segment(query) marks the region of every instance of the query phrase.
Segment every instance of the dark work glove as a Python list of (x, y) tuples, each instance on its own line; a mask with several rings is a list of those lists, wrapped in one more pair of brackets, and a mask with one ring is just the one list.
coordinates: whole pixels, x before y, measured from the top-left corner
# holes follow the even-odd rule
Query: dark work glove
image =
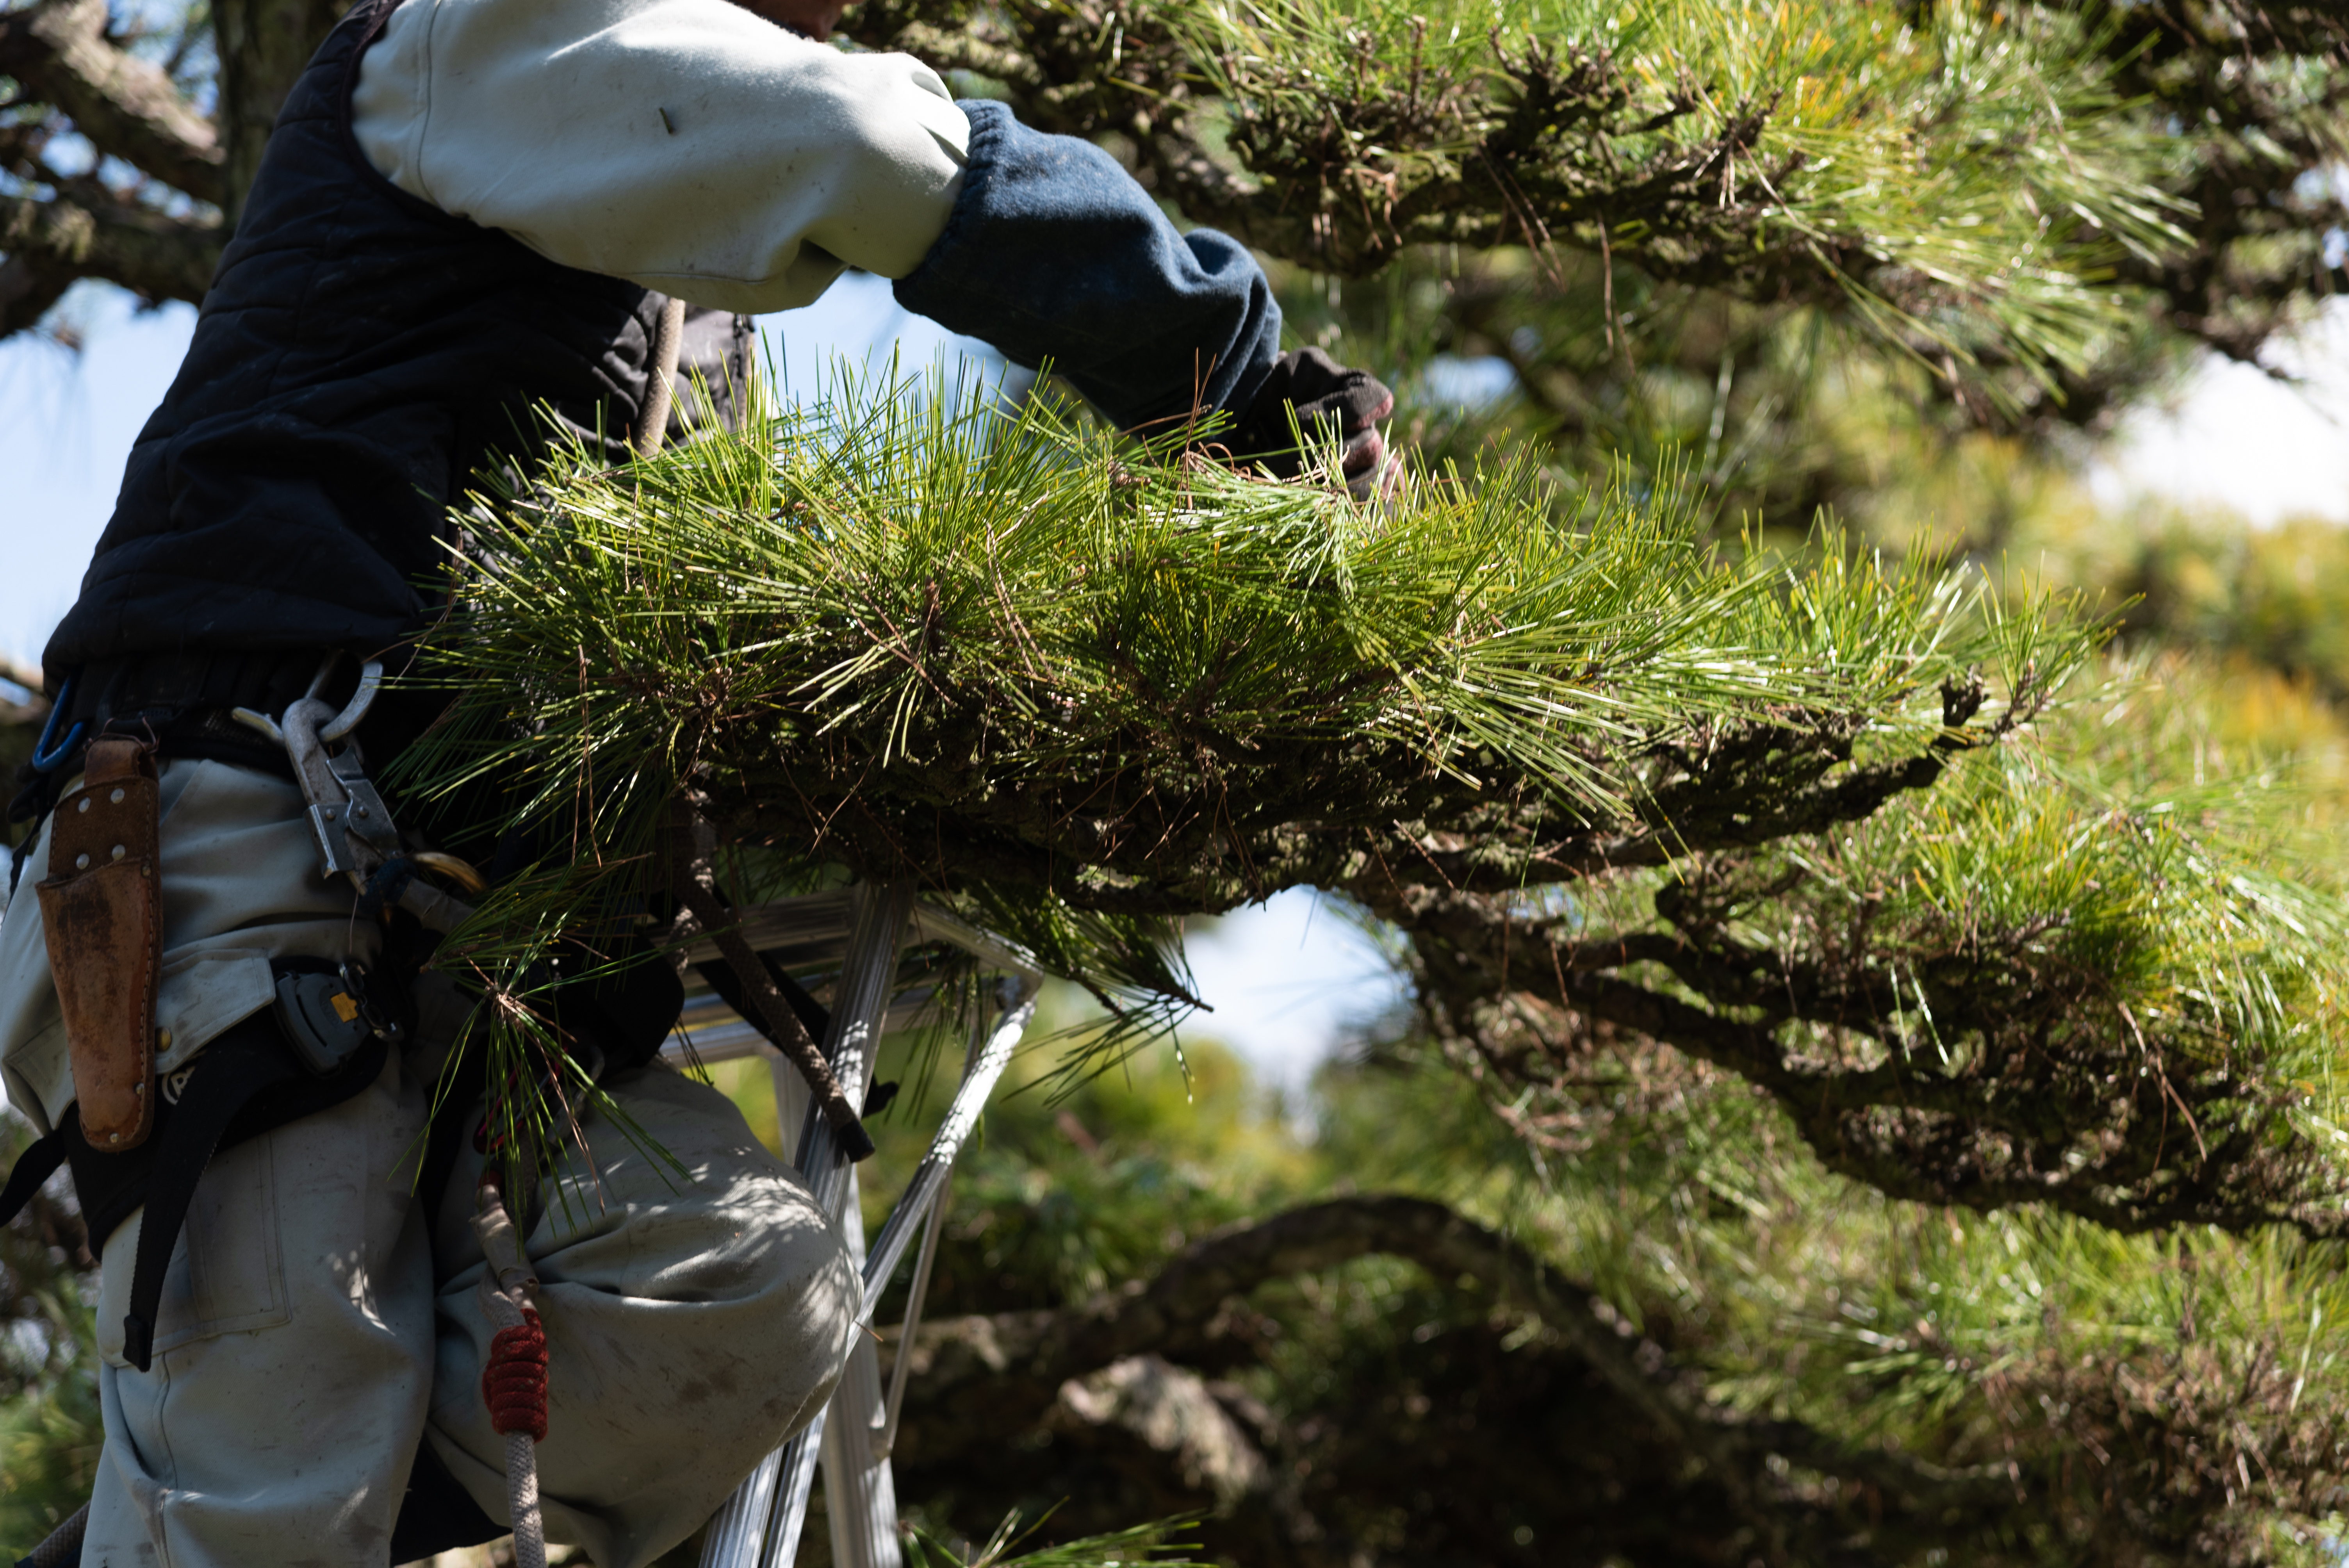
[(1239, 422), (1218, 438), (1237, 462), (1261, 469), (1278, 479), (1292, 479), (1334, 442), (1342, 442), (1341, 478), (1347, 490), (1361, 500), (1382, 492), (1390, 480), (1388, 456), (1377, 422), (1392, 415), (1394, 401), (1391, 389), (1365, 372), (1340, 366), (1319, 348), (1307, 347), (1280, 356)]

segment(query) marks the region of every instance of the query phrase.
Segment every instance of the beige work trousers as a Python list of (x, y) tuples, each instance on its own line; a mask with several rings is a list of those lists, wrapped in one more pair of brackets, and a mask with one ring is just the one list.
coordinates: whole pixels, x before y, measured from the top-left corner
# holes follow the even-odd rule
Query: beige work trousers
[[(434, 1213), (412, 1194), (431, 1085), (417, 1075), (463, 1026), (452, 990), (429, 982), (415, 1044), (357, 1098), (222, 1152), (203, 1174), (167, 1273), (150, 1370), (141, 1374), (121, 1358), (122, 1332), (142, 1212), (105, 1240), (98, 1309), (104, 1445), (82, 1563), (109, 1568), (383, 1568), (412, 1460), (422, 1440), (494, 1521), (508, 1521), (503, 1439), (491, 1430), (479, 1384), (492, 1326), (478, 1294), (484, 1265), (470, 1223), (479, 1158), (466, 1148)], [(657, 1064), (608, 1086), (639, 1133), (683, 1164), (681, 1175), (595, 1114), (547, 1188), (527, 1237), (549, 1348), (549, 1434), (536, 1450), (548, 1538), (584, 1546), (600, 1568), (637, 1568), (692, 1532), (758, 1460), (821, 1409), (845, 1358), (861, 1291), (839, 1229), (717, 1091)], [(231, 877), (234, 861), (205, 848), (305, 831), (292, 787), (236, 769), (238, 788), (167, 789), (160, 873)], [(180, 909), (251, 909), (257, 901), (181, 882)], [(321, 899), (342, 895), (316, 881), (284, 902), (315, 927)], [(166, 949), (213, 934), (169, 918)], [(266, 950), (268, 926), (247, 923), (238, 940)], [(242, 863), (277, 870), (285, 856), (254, 853)], [(0, 972), (0, 986), (36, 982)]]

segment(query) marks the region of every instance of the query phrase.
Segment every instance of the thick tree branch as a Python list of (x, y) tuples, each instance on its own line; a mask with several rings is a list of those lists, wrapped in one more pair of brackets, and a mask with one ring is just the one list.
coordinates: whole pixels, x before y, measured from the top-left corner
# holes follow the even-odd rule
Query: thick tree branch
[(117, 157), (145, 173), (200, 200), (217, 205), (223, 204), (222, 153), (211, 123), (184, 98), (164, 71), (109, 41), (107, 0), (39, 0), (33, 5), (0, 14), (0, 74), (16, 78), (31, 97), (47, 102), (71, 118), (77, 129), (100, 152)]
[[(1297, 884), (1344, 891), (1392, 918), (1418, 889), (1496, 893), (1626, 869), (1660, 866), (1694, 851), (1752, 847), (1866, 819), (1899, 794), (1931, 788), (1957, 752), (1998, 742), (2037, 712), (2044, 693), (2025, 689), (1995, 718), (1980, 714), (1984, 692), (1971, 681), (1943, 690), (1944, 728), (1909, 756), (1853, 764), (1854, 720), (1836, 713), (1719, 725), (1654, 748), (1645, 769), (1648, 795), (1630, 813), (1581, 820), (1516, 776), (1469, 783), (1402, 748), (1367, 741), (1347, 748), (1270, 747), (1203, 725), (1190, 738), (1202, 776), (1195, 789), (1168, 789), (1153, 759), (1165, 737), (1131, 737), (1083, 789), (972, 792), (954, 762), (935, 769), (900, 758), (880, 769), (863, 736), (833, 729), (783, 752), (764, 745), (730, 757), (710, 785), (713, 820), (728, 836), (751, 841), (820, 843), (826, 854), (871, 875), (912, 875), (946, 889), (983, 883), (1050, 887), (1072, 906), (1132, 914), (1216, 913)], [(972, 712), (969, 740), (939, 747), (947, 758), (984, 755), (988, 716)]]
[[(999, 1428), (1036, 1417), (1061, 1382), (1145, 1351), (1178, 1361), (1201, 1356), (1219, 1337), (1224, 1304), (1275, 1279), (1325, 1269), (1372, 1253), (1409, 1258), (1447, 1282), (1471, 1274), (1493, 1290), (1495, 1299), (1531, 1312), (1607, 1363), (1608, 1379), (1673, 1430), (1701, 1419), (1686, 1403), (1690, 1392), (1641, 1369), (1632, 1353), (1595, 1315), (1596, 1298), (1549, 1273), (1515, 1244), (1434, 1202), (1393, 1195), (1334, 1200), (1221, 1232), (1191, 1245), (1158, 1274), (1063, 1311), (1002, 1315), (926, 1325), (914, 1355), (926, 1408), (942, 1410), (965, 1387), (990, 1386), (981, 1397)], [(1030, 1409), (1005, 1408), (992, 1385), (1009, 1376), (1031, 1391)]]
[(0, 201), (0, 336), (33, 325), (75, 281), (97, 276), (122, 284), (152, 300), (202, 301), (218, 257), (222, 233), (218, 219), (179, 218), (118, 195), (94, 178), (60, 181), (52, 198), (22, 197)]
[(0, 654), (0, 678), (29, 693), (29, 701), (19, 703), (0, 693), (0, 728), (35, 725), (46, 719), (51, 707), (45, 694), (42, 672)]
[[(1415, 1400), (1392, 1387), (1247, 1415), (1275, 1460), (1268, 1474), (1313, 1478), (1308, 1490), (1283, 1483), (1218, 1522), (1217, 1553), (1243, 1562), (1346, 1562), (1346, 1551), (1297, 1553), (1295, 1542), (1325, 1539), (1314, 1511), (1383, 1485), (1417, 1492), (1460, 1485), (1460, 1510), (1423, 1501), (1408, 1517), (1454, 1531), (1498, 1495), (1521, 1497), (1549, 1531), (1542, 1558), (1451, 1550), (1415, 1561), (1814, 1564), (1917, 1563), (1960, 1542), (2012, 1542), (2018, 1523), (2079, 1546), (2078, 1562), (2265, 1562), (2210, 1550), (2248, 1490), (2298, 1515), (2318, 1517), (2339, 1507), (2338, 1418), (2301, 1410), (2292, 1357), (2272, 1341), (2247, 1346), (2076, 1342), (2055, 1331), (1998, 1343), (1891, 1313), (1866, 1340), (1881, 1352), (1971, 1372), (1998, 1363), (1968, 1415), (1951, 1415), (1950, 1446), (1919, 1453), (1890, 1440), (1856, 1442), (1823, 1424), (1718, 1401), (1706, 1379), (1704, 1323), (1658, 1319), (1653, 1338), (1521, 1246), (1433, 1202), (1378, 1195), (1325, 1202), (1203, 1238), (1157, 1274), (1071, 1309), (965, 1317), (926, 1326), (916, 1346), (898, 1462), (957, 1488), (1035, 1490), (1040, 1467), (1069, 1480), (1100, 1476), (1084, 1454), (1044, 1443), (1102, 1367), (1228, 1365), (1279, 1340), (1299, 1300), (1262, 1316), (1245, 1299), (1263, 1284), (1378, 1254), (1409, 1260), (1466, 1311), (1440, 1317), (1379, 1362)], [(1183, 1506), (1199, 1492), (1161, 1440), (1143, 1461), (1159, 1469), (1161, 1507)]]
[(1043, 73), (1032, 58), (969, 30), (956, 30), (916, 21), (905, 26), (892, 41), (895, 48), (912, 53), (942, 70), (963, 69), (1002, 81), (1015, 90), (1034, 91), (1048, 85)]
[(1895, 1507), (1934, 1518), (2013, 1495), (2004, 1472), (1947, 1472), (1892, 1450), (1856, 1450), (1799, 1423), (1752, 1419), (1711, 1400), (1700, 1380), (1584, 1288), (1562, 1278), (1519, 1245), (1435, 1202), (1394, 1195), (1336, 1199), (1226, 1230), (1195, 1243), (1156, 1274), (1071, 1309), (968, 1317), (926, 1326), (916, 1347), (904, 1448), (926, 1464), (949, 1463), (951, 1454), (1003, 1443), (1043, 1418), (1063, 1384), (1132, 1356), (1152, 1354), (1179, 1363), (1219, 1357), (1235, 1318), (1233, 1304), (1265, 1284), (1379, 1254), (1410, 1260), (1446, 1289), (1466, 1288), (1505, 1312), (1535, 1315), (1658, 1438), (1684, 1456), (1762, 1539), (1776, 1535), (1768, 1456), (1883, 1485)]
[[(2239, 1229), (2283, 1221), (2321, 1237), (2343, 1231), (2336, 1181), (2300, 1141), (2282, 1135), (2290, 1095), (2229, 1052), (2190, 1012), (2140, 1019), (2062, 947), (2062, 922), (2028, 923), (2011, 931), (1950, 928), (1916, 915), (1898, 923), (1806, 908), (1799, 883), (1785, 879), (1743, 895), (1795, 913), (1784, 946), (1757, 947), (1733, 937), (1721, 913), (1721, 890), (1671, 883), (1656, 894), (1657, 912), (1673, 927), (1588, 936), (1581, 918), (1532, 918), (1505, 900), (1464, 892), (1418, 893), (1391, 913), (1411, 936), (1420, 998), (1433, 1030), (1459, 1057), (1479, 1061), (1509, 1101), (1527, 1088), (1568, 1107), (1624, 1039), (1655, 1042), (1767, 1089), (1826, 1167), (1899, 1198), (1982, 1209), (2048, 1204), (2127, 1232), (2201, 1222)], [(1520, 1132), (1537, 1136), (1537, 1116), (1506, 1112)]]
[(290, 88), (346, 8), (343, 0), (212, 0), (211, 12), (221, 62), (219, 134), (224, 154), (222, 209), (227, 223), (233, 228), (273, 127)]

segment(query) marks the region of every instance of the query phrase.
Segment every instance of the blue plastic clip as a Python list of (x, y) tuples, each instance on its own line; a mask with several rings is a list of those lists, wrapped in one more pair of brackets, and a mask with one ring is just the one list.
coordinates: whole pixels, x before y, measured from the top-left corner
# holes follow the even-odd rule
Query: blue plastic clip
[(83, 736), (86, 725), (77, 720), (63, 741), (51, 748), (58, 722), (69, 706), (76, 676), (68, 676), (63, 684), (34, 750), (30, 764), (36, 774), (46, 775), (54, 771), (71, 755)]

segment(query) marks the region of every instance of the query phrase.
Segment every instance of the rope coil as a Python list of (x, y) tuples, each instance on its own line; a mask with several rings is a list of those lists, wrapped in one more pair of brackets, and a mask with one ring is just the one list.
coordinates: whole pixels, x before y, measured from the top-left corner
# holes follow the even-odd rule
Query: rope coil
[(494, 1430), (502, 1435), (526, 1431), (534, 1443), (544, 1439), (547, 1430), (547, 1354), (545, 1335), (538, 1314), (533, 1308), (523, 1307), (522, 1326), (501, 1328), (492, 1338), (489, 1363), (482, 1375), (482, 1391)]

